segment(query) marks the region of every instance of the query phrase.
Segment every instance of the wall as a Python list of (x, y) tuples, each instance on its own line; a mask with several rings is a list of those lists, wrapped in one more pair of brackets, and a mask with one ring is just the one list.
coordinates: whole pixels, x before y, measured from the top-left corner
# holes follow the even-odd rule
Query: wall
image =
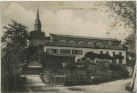
[(34, 46), (43, 45), (44, 45), (44, 40), (36, 39), (32, 39), (30, 43), (30, 45)]
[(64, 49), (77, 50), (82, 50), (82, 55), (74, 55), (76, 56), (75, 60), (82, 58), (80, 57), (84, 57), (84, 55), (88, 52), (100, 53), (100, 51), (103, 51), (103, 53), (106, 53), (108, 50), (109, 54), (109, 55), (113, 56), (113, 52), (115, 52), (115, 54), (119, 54), (119, 52), (122, 52), (122, 56), (124, 56), (124, 59), (122, 60), (122, 64), (126, 64), (126, 51), (125, 50), (121, 50), (107, 49), (100, 49), (86, 48), (80, 48), (70, 47), (66, 47), (52, 46), (44, 46), (44, 50), (46, 53), (46, 49), (50, 48), (55, 49)]

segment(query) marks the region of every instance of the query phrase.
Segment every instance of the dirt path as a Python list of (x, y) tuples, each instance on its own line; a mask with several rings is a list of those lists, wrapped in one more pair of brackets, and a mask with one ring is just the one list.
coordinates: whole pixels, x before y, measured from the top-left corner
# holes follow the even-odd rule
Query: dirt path
[(41, 80), (42, 79), (38, 76), (28, 76), (27, 78), (29, 90), (31, 92), (35, 92), (40, 93), (44, 92), (51, 93), (131, 93), (126, 90), (125, 89), (125, 85), (131, 81), (130, 79), (126, 79), (114, 81), (106, 83), (104, 83), (96, 85), (91, 85), (77, 86), (73, 86), (69, 87), (65, 86), (55, 86), (53, 87), (45, 85)]
[(45, 85), (42, 81), (39, 75), (26, 75), (27, 82), (28, 86), (45, 86)]
[(67, 87), (62, 88), (64, 87), (60, 88), (62, 87), (59, 88), (59, 87), (56, 88), (60, 90), (60, 93), (131, 93), (126, 90), (125, 89), (125, 85), (130, 82), (130, 79), (126, 79), (124, 80), (119, 80), (106, 83), (104, 83), (96, 85), (89, 85), (81, 86)]

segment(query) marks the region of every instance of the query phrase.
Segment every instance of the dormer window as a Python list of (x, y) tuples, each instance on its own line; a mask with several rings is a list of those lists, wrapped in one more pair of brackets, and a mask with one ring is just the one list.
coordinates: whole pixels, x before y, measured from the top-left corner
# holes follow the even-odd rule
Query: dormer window
[(66, 44), (66, 41), (64, 40), (60, 40), (59, 43), (64, 44)]
[(83, 45), (85, 44), (84, 41), (79, 41), (78, 44)]
[(101, 48), (104, 47), (103, 43), (99, 42), (98, 43), (97, 41), (96, 46)]
[(108, 41), (108, 46), (111, 46), (112, 44), (112, 42), (110, 41)]
[(94, 43), (90, 41), (87, 43), (87, 44), (92, 47), (94, 47)]
[(69, 41), (69, 44), (75, 44), (77, 43), (73, 40)]

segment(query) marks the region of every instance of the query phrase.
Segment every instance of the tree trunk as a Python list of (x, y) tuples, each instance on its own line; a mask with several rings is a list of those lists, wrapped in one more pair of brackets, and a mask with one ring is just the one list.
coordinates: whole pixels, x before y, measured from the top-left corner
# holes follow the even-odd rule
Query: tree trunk
[(15, 91), (17, 86), (16, 77), (16, 72), (15, 63), (14, 65), (14, 69), (13, 67), (14, 71), (13, 74), (14, 72), (14, 89)]
[(130, 86), (132, 90), (132, 91), (136, 93), (137, 91), (137, 84), (136, 86), (137, 82), (136, 79), (137, 69), (137, 65), (135, 65), (133, 74), (132, 79), (130, 85)]

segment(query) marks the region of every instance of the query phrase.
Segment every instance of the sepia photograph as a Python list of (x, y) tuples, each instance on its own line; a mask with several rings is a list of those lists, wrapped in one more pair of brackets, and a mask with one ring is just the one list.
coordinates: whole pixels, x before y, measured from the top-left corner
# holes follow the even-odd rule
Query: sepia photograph
[(0, 1), (1, 17), (1, 84), (1, 93), (137, 93), (137, 82), (136, 73), (137, 73), (136, 56), (136, 1), (93, 1), (19, 1)]

